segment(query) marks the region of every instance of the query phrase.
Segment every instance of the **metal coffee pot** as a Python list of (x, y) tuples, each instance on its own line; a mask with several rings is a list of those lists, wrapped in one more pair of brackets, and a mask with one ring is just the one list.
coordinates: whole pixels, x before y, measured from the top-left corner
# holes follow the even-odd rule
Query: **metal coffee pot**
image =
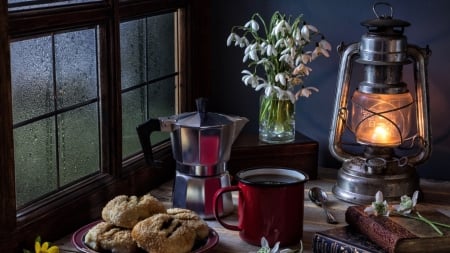
[[(197, 111), (191, 112), (155, 119), (151, 119), (137, 127), (139, 137), (147, 163), (151, 164), (154, 162), (149, 136), (155, 131), (170, 132), (173, 157), (176, 161), (176, 173), (173, 190), (173, 207), (187, 208), (193, 210), (203, 218), (207, 219), (214, 218), (213, 196), (217, 189), (230, 185), (230, 178), (227, 169), (227, 163), (230, 157), (231, 146), (247, 122), (248, 118), (207, 112), (206, 107), (207, 100), (203, 98), (196, 99)], [(222, 216), (230, 213), (233, 209), (231, 194), (222, 196)]]

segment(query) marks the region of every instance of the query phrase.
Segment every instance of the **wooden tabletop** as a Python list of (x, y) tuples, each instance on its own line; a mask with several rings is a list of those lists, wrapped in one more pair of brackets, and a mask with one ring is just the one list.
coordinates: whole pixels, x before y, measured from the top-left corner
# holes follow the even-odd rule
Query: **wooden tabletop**
[[(308, 181), (305, 186), (305, 202), (303, 236), (302, 240), (304, 248), (304, 253), (312, 253), (312, 239), (315, 232), (325, 230), (334, 227), (346, 225), (344, 215), (348, 206), (353, 204), (344, 202), (335, 198), (331, 191), (335, 181), (337, 170), (329, 169), (319, 168), (319, 175), (318, 179)], [(211, 251), (216, 253), (231, 253), (240, 252), (245, 253), (257, 251), (258, 247), (247, 243), (243, 241), (239, 238), (239, 232), (226, 229), (214, 220), (207, 220), (208, 225), (218, 233), (219, 237), (219, 242)], [(440, 211), (450, 216), (450, 182), (421, 180), (421, 188), (424, 193), (426, 205), (431, 205)], [(315, 186), (322, 187), (328, 194), (330, 199), (329, 203), (329, 207), (331, 211), (337, 219), (339, 223), (335, 225), (328, 224), (324, 213), (321, 208), (317, 206), (308, 199), (308, 190)], [(171, 207), (171, 195), (172, 183), (169, 182), (154, 190), (150, 193), (165, 203), (167, 207)], [(71, 233), (55, 243), (60, 246), (60, 252), (80, 252), (72, 245), (71, 240)], [(232, 220), (237, 219), (235, 213), (226, 218)], [(233, 199), (236, 211), (237, 195), (233, 195)]]

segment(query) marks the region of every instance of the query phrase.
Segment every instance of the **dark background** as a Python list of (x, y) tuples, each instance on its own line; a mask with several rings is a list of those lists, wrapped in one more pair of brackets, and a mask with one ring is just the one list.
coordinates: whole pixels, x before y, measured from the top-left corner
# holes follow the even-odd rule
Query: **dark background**
[[(359, 24), (363, 21), (375, 18), (372, 7), (376, 1), (357, 0), (215, 0), (212, 3), (212, 14), (211, 34), (212, 66), (205, 66), (205, 71), (212, 70), (212, 78), (210, 103), (213, 109), (219, 112), (247, 117), (251, 120), (243, 131), (257, 132), (258, 126), (257, 118), (259, 93), (241, 83), (241, 71), (247, 66), (242, 63), (243, 49), (236, 47), (226, 47), (226, 41), (232, 26), (245, 24), (250, 18), (252, 14), (258, 12), (267, 20), (275, 10), (295, 17), (302, 13), (307, 22), (317, 27), (326, 37), (333, 47), (330, 58), (319, 58), (310, 65), (313, 71), (304, 84), (318, 87), (320, 91), (307, 98), (301, 98), (296, 105), (296, 130), (319, 142), (319, 166), (339, 168), (341, 164), (331, 156), (328, 147), (328, 141), (335, 96), (339, 58), (336, 48), (342, 41), (346, 44), (358, 42), (367, 29)], [(423, 47), (429, 46), (432, 51), (428, 67), (430, 98), (430, 108), (432, 135), (432, 155), (426, 162), (418, 166), (418, 172), (422, 178), (445, 179), (450, 180), (450, 123), (448, 110), (450, 106), (450, 61), (449, 57), (450, 35), (450, 1), (442, 0), (431, 0), (427, 1), (417, 0), (399, 1), (388, 1), (394, 8), (394, 18), (410, 22), (410, 26), (405, 29), (405, 35), (408, 39), (408, 43)], [(405, 65), (403, 81), (414, 84), (411, 70)], [(351, 79), (359, 82), (357, 73)]]

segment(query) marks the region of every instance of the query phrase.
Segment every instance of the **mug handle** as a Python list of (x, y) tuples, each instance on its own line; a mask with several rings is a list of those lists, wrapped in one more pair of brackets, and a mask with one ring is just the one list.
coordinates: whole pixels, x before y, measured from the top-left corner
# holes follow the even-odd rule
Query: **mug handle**
[(224, 227), (228, 229), (236, 231), (240, 231), (241, 230), (238, 226), (225, 223), (221, 218), (220, 215), (219, 208), (219, 204), (221, 200), (221, 195), (227, 192), (236, 191), (241, 191), (241, 189), (237, 186), (227, 186), (229, 187), (224, 187), (217, 190), (214, 195), (213, 199), (214, 207), (213, 212), (214, 210), (214, 215), (217, 221)]

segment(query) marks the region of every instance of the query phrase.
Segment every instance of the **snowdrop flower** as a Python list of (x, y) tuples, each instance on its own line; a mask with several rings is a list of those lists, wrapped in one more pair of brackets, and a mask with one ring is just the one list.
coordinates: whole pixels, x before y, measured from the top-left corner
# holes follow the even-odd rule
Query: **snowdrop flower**
[(258, 52), (258, 45), (257, 43), (253, 43), (253, 44), (248, 45), (245, 50), (245, 54), (243, 60), (243, 62), (245, 62), (249, 59), (251, 59), (253, 61), (259, 61)]
[(275, 48), (281, 48), (286, 47), (286, 44), (284, 39), (279, 39), (275, 44)]
[(331, 51), (332, 50), (331, 45), (328, 41), (324, 39), (324, 37), (322, 37), (322, 38), (319, 42), (318, 45), (319, 43), (319, 47), (324, 49), (328, 51)]
[(277, 56), (278, 54), (278, 53), (274, 45), (270, 44), (266, 44), (268, 45), (264, 48), (264, 50), (267, 56)]
[(259, 29), (259, 24), (253, 19), (249, 21), (243, 26), (249, 28), (250, 28), (255, 32), (257, 32)]
[(245, 85), (250, 85), (254, 88), (256, 88), (259, 84), (260, 81), (264, 81), (263, 79), (254, 74), (247, 70), (243, 70), (241, 73), (245, 75), (242, 77), (242, 81), (243, 81)]
[(383, 195), (381, 191), (378, 191), (375, 196), (375, 202), (372, 202), (371, 206), (366, 207), (364, 210), (367, 214), (372, 215), (372, 214), (376, 216), (382, 215), (385, 216), (389, 216), (389, 212), (390, 213), (388, 204), (386, 200), (383, 200)]
[(280, 83), (284, 86), (286, 85), (286, 79), (284, 73), (280, 73), (276, 74), (275, 78), (275, 82), (279, 82)]
[(286, 20), (282, 19), (283, 20), (279, 20), (277, 24), (275, 26), (272, 32), (272, 36), (273, 34), (276, 38), (283, 37), (288, 33), (290, 33), (291, 29), (290, 25), (289, 24)]
[(266, 91), (270, 94), (272, 87), (273, 86), (265, 82), (263, 82), (259, 84), (255, 87), (255, 91), (258, 91), (262, 89), (265, 89), (265, 93)]
[(309, 42), (310, 41), (310, 37), (311, 33), (310, 32), (318, 33), (318, 29), (314, 26), (313, 25), (309, 25), (305, 23), (302, 28), (301, 30), (301, 34), (302, 38)]
[(302, 40), (302, 35), (300, 29), (297, 27), (293, 32), (293, 36), (294, 40), (298, 43)]
[(308, 87), (302, 87), (295, 95), (295, 99), (299, 99), (298, 98), (303, 96), (304, 97), (309, 97), (312, 93), (312, 91), (319, 92), (319, 91), (320, 90), (315, 87), (310, 86)]
[(262, 237), (261, 242), (261, 248), (256, 252), (249, 252), (252, 253), (288, 253), (299, 252), (303, 252), (303, 245), (301, 241), (300, 242), (300, 247), (301, 247), (299, 251), (288, 249), (284, 249), (280, 251), (279, 250), (280, 244), (279, 242), (275, 243), (274, 247), (271, 249), (266, 238), (264, 237)]
[(295, 86), (296, 85), (302, 84), (303, 82), (304, 81), (300, 78), (296, 76), (294, 77), (289, 78), (288, 82), (289, 80), (289, 84), (290, 83)]
[(294, 69), (292, 74), (296, 76), (298, 75), (303, 76), (308, 76), (312, 70), (312, 69), (304, 64), (301, 64)]
[(319, 42), (316, 47), (312, 53), (311, 55), (311, 59), (315, 59), (321, 55), (322, 55), (328, 58), (330, 56), (328, 51), (320, 46)]
[(249, 45), (249, 42), (247, 38), (246, 37), (242, 37), (238, 40), (237, 41), (239, 44), (240, 48), (243, 48)]
[(419, 195), (419, 191), (415, 191), (413, 194), (412, 198), (406, 195), (401, 196), (400, 200), (400, 204), (396, 205), (394, 205), (395, 210), (400, 213), (406, 214), (410, 214), (414, 209), (417, 203), (418, 195)]
[(230, 34), (227, 39), (227, 46), (230, 46), (232, 42), (237, 40), (239, 37), (238, 35), (234, 33), (230, 33)]

